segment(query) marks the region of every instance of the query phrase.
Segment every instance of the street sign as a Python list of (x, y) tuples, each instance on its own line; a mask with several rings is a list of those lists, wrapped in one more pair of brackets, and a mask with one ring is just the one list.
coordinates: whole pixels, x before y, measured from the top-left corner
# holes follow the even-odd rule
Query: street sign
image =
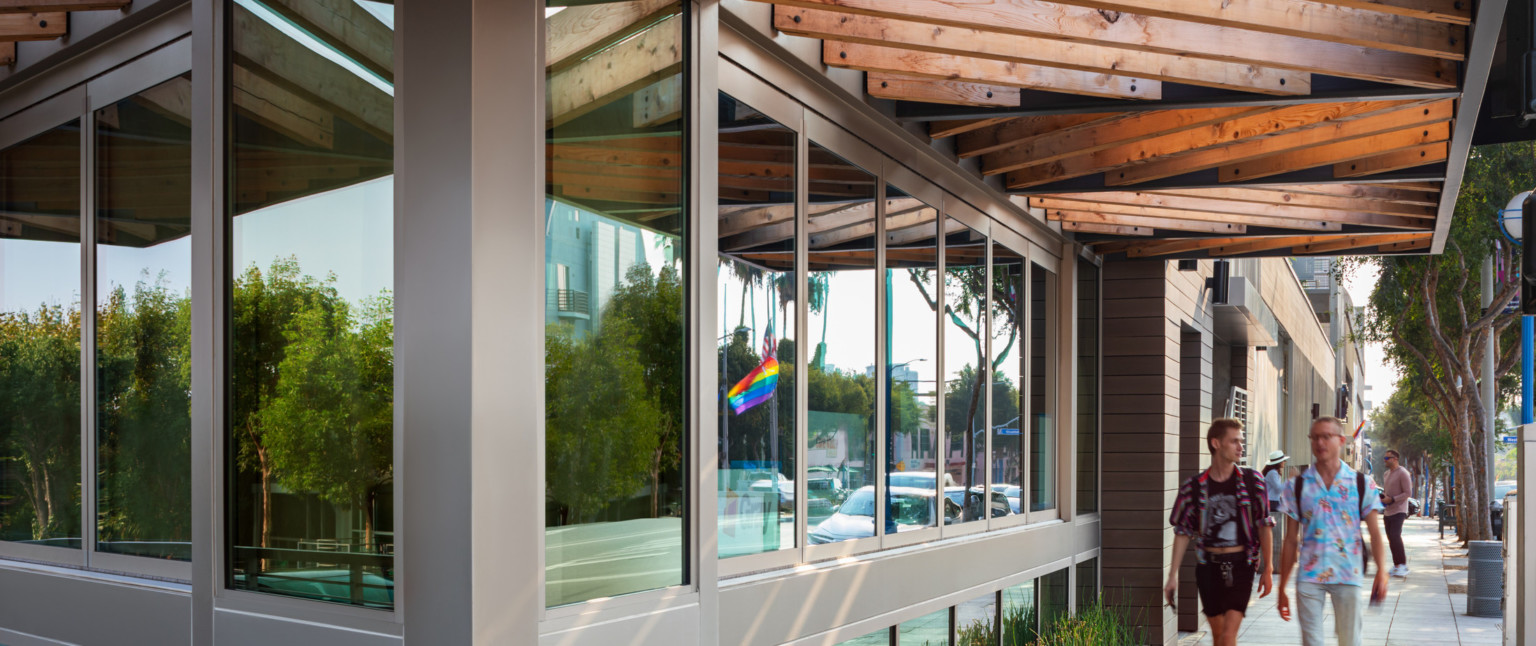
[(1018, 428), (1000, 428), (996, 429), (997, 435), (1004, 436), (1016, 436), (1021, 434)]
[(1515, 435), (1502, 435), (1498, 437), (1500, 442), (1506, 444), (1518, 444), (1518, 437)]

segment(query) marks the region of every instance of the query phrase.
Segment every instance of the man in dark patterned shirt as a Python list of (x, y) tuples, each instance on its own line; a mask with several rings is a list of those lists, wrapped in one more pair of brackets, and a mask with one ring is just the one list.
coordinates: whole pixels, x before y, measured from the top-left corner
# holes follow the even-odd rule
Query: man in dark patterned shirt
[(1242, 454), (1241, 422), (1233, 419), (1217, 419), (1209, 426), (1206, 439), (1213, 458), (1210, 468), (1186, 480), (1179, 489), (1170, 519), (1176, 535), (1171, 569), (1164, 590), (1166, 601), (1173, 607), (1178, 585), (1178, 572), (1186, 549), (1193, 541), (1198, 557), (1196, 580), (1200, 601), (1211, 628), (1214, 646), (1233, 646), (1250, 599), (1256, 573), (1261, 573), (1258, 583), (1261, 597), (1269, 595), (1272, 585), (1272, 535), (1265, 481), (1255, 470), (1236, 465)]

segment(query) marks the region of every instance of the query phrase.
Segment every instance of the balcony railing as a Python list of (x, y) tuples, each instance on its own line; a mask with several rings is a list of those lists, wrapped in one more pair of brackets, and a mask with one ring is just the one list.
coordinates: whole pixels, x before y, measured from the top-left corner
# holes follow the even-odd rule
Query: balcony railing
[(557, 310), (561, 313), (572, 313), (584, 315), (589, 315), (589, 295), (585, 292), (560, 288), (556, 293), (556, 302)]

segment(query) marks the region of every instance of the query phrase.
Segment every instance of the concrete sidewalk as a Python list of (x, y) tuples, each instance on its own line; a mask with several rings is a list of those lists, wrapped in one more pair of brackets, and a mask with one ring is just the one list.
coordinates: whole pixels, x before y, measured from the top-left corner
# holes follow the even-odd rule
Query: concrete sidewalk
[[(1403, 534), (1409, 560), (1410, 574), (1406, 579), (1391, 578), (1388, 596), (1379, 611), (1368, 611), (1364, 621), (1364, 646), (1402, 645), (1407, 646), (1449, 645), (1495, 646), (1503, 643), (1502, 619), (1466, 616), (1466, 553), (1450, 533), (1444, 541), (1439, 539), (1436, 522), (1428, 519), (1410, 519), (1405, 524)], [(1293, 580), (1290, 592), (1293, 613), (1292, 622), (1282, 621), (1276, 608), (1278, 594), (1252, 600), (1238, 640), (1239, 645), (1301, 645), (1300, 630), (1294, 615), (1296, 600)], [(1202, 631), (1182, 635), (1180, 645), (1209, 645), (1211, 640), (1202, 618)], [(1332, 612), (1329, 608), (1329, 644), (1336, 643), (1332, 636)]]

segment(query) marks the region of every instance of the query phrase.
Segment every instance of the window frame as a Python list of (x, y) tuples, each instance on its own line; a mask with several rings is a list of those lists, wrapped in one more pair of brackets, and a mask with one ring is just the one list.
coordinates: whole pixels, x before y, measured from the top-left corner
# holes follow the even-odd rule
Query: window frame
[[(993, 222), (978, 210), (961, 200), (946, 193), (940, 213), (940, 233), (939, 237), (940, 261), (939, 275), (946, 278), (948, 266), (946, 235), (943, 229), (947, 220), (953, 218), (982, 236), (986, 251), (983, 257), (985, 282), (989, 285), (992, 279), (991, 252)], [(983, 425), (988, 429), (980, 449), (985, 457), (980, 476), (983, 480), (983, 509), (989, 509), (992, 482), (991, 437), (991, 410), (990, 365), (977, 366), (976, 379), (985, 385), (983, 399)], [(939, 341), (939, 381), (946, 381), (950, 366), (944, 352), (947, 321), (941, 312), (948, 306), (949, 296), (946, 280), (940, 280)], [(992, 518), (989, 513), (981, 519), (949, 525), (942, 525), (941, 538), (951, 538), (985, 532), (992, 529)], [(991, 319), (990, 314), (991, 294), (989, 289), (981, 303), (981, 311), (977, 320), (981, 328), (978, 332), (982, 337), (982, 352), (987, 358), (991, 357)], [(940, 446), (947, 452), (950, 440), (946, 420), (945, 384), (938, 396)], [(947, 463), (947, 455), (940, 454)], [(976, 486), (968, 483), (964, 487)]]

